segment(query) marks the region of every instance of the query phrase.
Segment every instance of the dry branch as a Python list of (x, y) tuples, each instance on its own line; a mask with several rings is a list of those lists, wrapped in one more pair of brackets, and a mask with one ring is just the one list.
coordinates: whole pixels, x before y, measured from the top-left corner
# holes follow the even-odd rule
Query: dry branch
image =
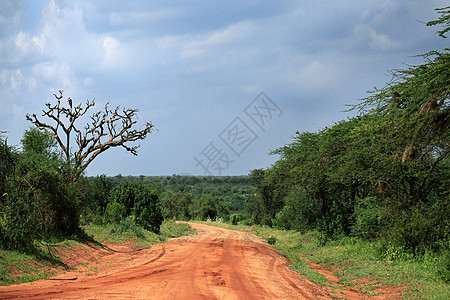
[[(113, 110), (108, 107), (109, 103), (105, 105), (104, 111), (100, 111), (93, 113), (90, 117), (90, 121), (83, 129), (79, 129), (75, 124), (78, 119), (85, 115), (88, 110), (95, 105), (95, 100), (87, 101), (84, 107), (80, 104), (74, 107), (70, 96), (67, 101), (70, 107), (64, 107), (61, 103), (63, 96), (63, 91), (59, 90), (59, 95), (54, 94), (57, 104), (46, 103), (47, 109), (42, 110), (42, 116), (51, 120), (54, 124), (49, 124), (39, 120), (36, 114), (27, 114), (26, 118), (38, 128), (46, 131), (52, 135), (57, 141), (65, 156), (68, 168), (67, 171), (72, 180), (76, 181), (81, 174), (92, 161), (101, 153), (112, 147), (122, 147), (136, 156), (139, 145), (129, 146), (128, 143), (145, 139), (147, 135), (152, 132), (154, 126), (151, 122), (147, 122), (143, 129), (137, 130), (132, 128), (137, 122), (138, 109), (122, 109), (118, 106)], [(73, 162), (70, 149), (71, 135), (72, 131), (75, 135), (75, 139), (78, 149), (73, 155)]]

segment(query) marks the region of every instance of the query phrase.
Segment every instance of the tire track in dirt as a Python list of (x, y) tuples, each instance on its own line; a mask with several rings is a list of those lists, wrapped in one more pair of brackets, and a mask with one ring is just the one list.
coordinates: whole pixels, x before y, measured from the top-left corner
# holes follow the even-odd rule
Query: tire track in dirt
[[(260, 238), (249, 234), (200, 224), (191, 223), (192, 227), (197, 230), (199, 234), (172, 240), (166, 243), (130, 253), (115, 253), (102, 258), (96, 262), (97, 269), (89, 275), (81, 274), (76, 281), (64, 281), (41, 280), (36, 282), (4, 287), (0, 287), (0, 298), (55, 299), (73, 298), (78, 299), (223, 299), (332, 299), (327, 290), (306, 280), (300, 275), (289, 269), (287, 260), (277, 253), (273, 247), (263, 243)], [(64, 276), (74, 276), (70, 272)]]

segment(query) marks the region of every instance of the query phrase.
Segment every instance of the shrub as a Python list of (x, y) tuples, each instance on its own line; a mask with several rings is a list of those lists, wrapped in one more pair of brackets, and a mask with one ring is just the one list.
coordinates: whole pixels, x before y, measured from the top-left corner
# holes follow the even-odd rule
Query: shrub
[(448, 217), (450, 214), (450, 208), (446, 202), (438, 199), (430, 199), (430, 203), (418, 203), (414, 206), (406, 210), (402, 211), (400, 215), (385, 229), (382, 238), (395, 247), (401, 248), (405, 251), (412, 254), (423, 254), (427, 251), (431, 251), (437, 253), (448, 249), (448, 242), (450, 235), (450, 221)]
[(272, 236), (267, 239), (268, 244), (273, 245), (276, 243), (277, 239), (274, 237)]
[(354, 211), (354, 223), (352, 227), (352, 231), (353, 235), (366, 239), (370, 239), (377, 238), (380, 234), (381, 228), (383, 224), (383, 208), (377, 204), (377, 197), (369, 197), (362, 199), (358, 199)]
[(159, 198), (155, 191), (152, 191), (147, 188), (143, 196), (134, 206), (133, 211), (136, 218), (136, 223), (143, 227), (155, 233), (159, 233), (161, 224), (162, 224), (163, 220)]
[(110, 223), (117, 224), (121, 221), (122, 221), (125, 216), (125, 207), (123, 204), (116, 201), (113, 201), (109, 203), (108, 204), (105, 211), (105, 219), (107, 223)]
[(111, 229), (111, 233), (122, 233), (131, 232), (135, 234), (139, 239), (145, 239), (145, 237), (144, 233), (141, 228), (141, 227), (137, 226), (134, 216), (130, 216), (126, 218), (120, 221), (121, 222)]
[[(117, 214), (117, 219), (118, 217), (120, 222), (120, 216), (125, 217), (134, 216), (136, 224), (137, 224), (148, 230), (158, 233), (163, 219), (160, 202), (157, 193), (141, 182), (127, 182), (125, 181), (114, 187), (111, 191), (109, 199), (112, 203), (116, 202), (115, 206), (119, 206), (117, 208), (113, 207), (109, 208), (112, 210), (114, 208), (113, 212)], [(108, 203), (107, 212), (110, 205)]]
[(242, 218), (240, 214), (234, 213), (236, 214), (232, 214), (230, 217), (230, 220), (232, 225), (237, 225), (239, 221), (241, 221)]
[(281, 211), (277, 213), (275, 218), (273, 221), (273, 225), (280, 228), (285, 229), (294, 229), (303, 232), (314, 228), (320, 215), (320, 210), (311, 198), (304, 192), (300, 191), (296, 191), (289, 194), (285, 199), (285, 205)]

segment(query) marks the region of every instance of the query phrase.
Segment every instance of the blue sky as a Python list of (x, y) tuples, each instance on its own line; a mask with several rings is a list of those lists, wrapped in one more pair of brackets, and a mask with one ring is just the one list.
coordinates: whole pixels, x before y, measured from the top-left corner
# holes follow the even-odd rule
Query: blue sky
[(55, 92), (60, 89), (77, 104), (95, 98), (96, 104), (92, 111), (100, 110), (106, 104), (139, 109), (139, 126), (147, 121), (153, 122), (158, 130), (139, 143), (138, 157), (131, 155), (122, 148), (111, 149), (99, 156), (87, 169), (87, 175), (162, 175), (183, 174), (242, 175), (256, 168), (266, 168), (278, 158), (267, 153), (289, 142), (296, 131), (316, 131), (353, 115), (344, 111), (347, 104), (355, 104), (375, 87), (382, 88), (390, 79), (387, 71), (422, 62), (415, 55), (448, 47), (448, 42), (434, 34), (439, 28), (427, 27), (423, 24), (438, 17), (434, 9), (448, 5), (447, 1), (433, 0), (253, 1), (129, 1), (47, 0), (25, 1), (0, 1), (0, 131), (7, 131), (9, 144), (18, 145), (23, 133), (31, 124), (25, 120), (26, 113), (40, 113)]

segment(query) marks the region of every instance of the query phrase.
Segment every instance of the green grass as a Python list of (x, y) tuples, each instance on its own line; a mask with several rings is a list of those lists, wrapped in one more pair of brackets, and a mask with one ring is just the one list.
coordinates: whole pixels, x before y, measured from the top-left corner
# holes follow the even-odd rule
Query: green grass
[(46, 278), (54, 275), (54, 271), (50, 271), (54, 264), (47, 260), (38, 259), (35, 257), (41, 255), (31, 255), (22, 253), (15, 251), (2, 250), (0, 253), (0, 285), (4, 285), (28, 282)]
[(188, 224), (184, 223), (176, 223), (175, 221), (171, 220), (167, 220), (161, 225), (160, 230), (160, 235), (165, 238), (173, 238), (194, 234), (196, 231), (191, 228)]
[[(309, 260), (333, 271), (340, 279), (339, 284), (343, 287), (351, 287), (358, 290), (368, 297), (377, 295), (374, 292), (378, 285), (397, 287), (403, 287), (402, 299), (450, 299), (450, 284), (443, 281), (441, 273), (449, 270), (443, 270), (448, 265), (441, 256), (425, 255), (419, 258), (414, 258), (410, 256), (404, 256), (397, 259), (380, 259), (380, 244), (376, 242), (369, 242), (354, 238), (343, 238), (337, 241), (323, 243), (320, 234), (316, 232), (309, 232), (304, 234), (294, 231), (277, 230), (269, 227), (240, 225), (234, 226), (229, 224), (209, 222), (208, 224), (219, 227), (248, 232), (261, 237), (267, 241), (276, 241), (273, 245), (278, 251), (292, 262), (291, 268), (306, 276), (312, 281), (321, 285), (331, 286), (326, 278), (311, 268), (309, 264), (300, 258), (300, 254)], [(365, 278), (365, 284), (362, 286), (355, 281)]]
[(96, 225), (90, 225), (83, 228), (87, 235), (92, 237), (95, 240), (101, 243), (127, 244), (137, 248), (148, 247), (166, 241), (171, 238), (179, 237), (189, 235), (195, 233), (188, 224), (182, 223), (177, 223), (171, 219), (163, 222), (160, 228), (160, 234), (157, 234), (138, 227), (131, 226), (112, 225), (110, 224), (102, 226)]

